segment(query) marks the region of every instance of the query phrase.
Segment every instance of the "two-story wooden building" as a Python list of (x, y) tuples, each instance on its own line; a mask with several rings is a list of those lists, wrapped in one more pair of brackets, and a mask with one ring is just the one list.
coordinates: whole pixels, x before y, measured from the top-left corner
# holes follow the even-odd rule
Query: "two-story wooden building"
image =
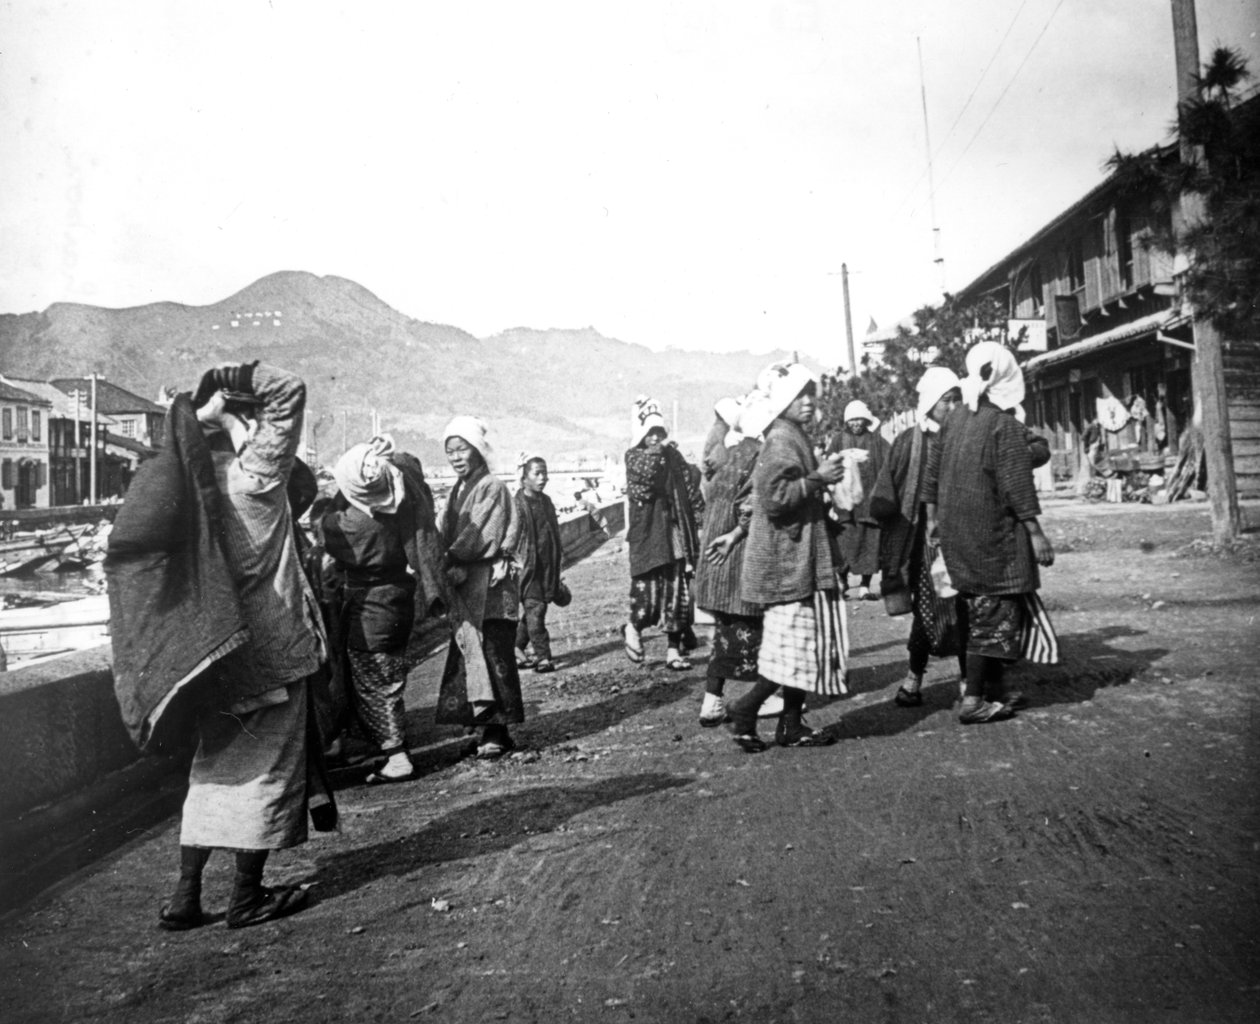
[[(47, 496), (36, 503), (41, 506), (75, 505), (91, 500), (93, 471), (91, 379), (63, 378), (49, 382), (0, 374), (0, 382), (37, 398), (46, 408), (44, 419)], [(140, 461), (154, 452), (153, 438), (160, 438), (164, 422), (164, 408), (98, 377), (96, 414), (97, 436), (95, 467), (97, 500), (122, 497)]]
[[(1026, 406), (1029, 422), (1051, 439), (1055, 478), (1074, 477), (1086, 455), (1082, 439), (1091, 422), (1100, 424), (1103, 446), (1112, 452), (1127, 451), (1150, 467), (1177, 454), (1180, 439), (1194, 418), (1192, 321), (1180, 298), (1174, 259), (1153, 243), (1159, 228), (1175, 227), (1179, 210), (1160, 212), (1149, 200), (1123, 189), (1118, 175), (1113, 174), (957, 293), (965, 303), (990, 294), (1009, 307), (1011, 339), (1023, 334), (1022, 352), (1033, 352), (1024, 364), (1029, 390)], [(1260, 339), (1227, 339), (1225, 355), (1228, 398), (1239, 494), (1260, 497), (1260, 395), (1253, 383), (1260, 365)], [(1175, 145), (1152, 151), (1163, 162), (1178, 159)]]
[(49, 498), (49, 446), (48, 425), (51, 403), (35, 394), (0, 380), (0, 492), (5, 509), (47, 506)]

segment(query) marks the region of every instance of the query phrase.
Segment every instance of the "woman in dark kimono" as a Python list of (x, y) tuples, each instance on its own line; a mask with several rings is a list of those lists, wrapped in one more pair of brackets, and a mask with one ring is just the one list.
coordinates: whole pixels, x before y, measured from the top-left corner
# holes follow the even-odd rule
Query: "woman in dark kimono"
[[(838, 540), (841, 563), (839, 569), (841, 589), (851, 599), (878, 599), (870, 592), (871, 577), (879, 569), (879, 525), (870, 513), (870, 496), (890, 449), (888, 442), (877, 432), (879, 423), (862, 400), (848, 402), (844, 414), (844, 425), (828, 446), (828, 455), (855, 448), (867, 452), (866, 461), (858, 463), (864, 499), (846, 517)], [(860, 575), (860, 585), (850, 593), (847, 579), (850, 572)]]
[(507, 727), (525, 720), (521, 687), (514, 651), (520, 591), (513, 572), (511, 544), (516, 528), (514, 506), (509, 489), (488, 470), (486, 428), (479, 419), (458, 415), (444, 429), (444, 444), (447, 457), (458, 478), (441, 517), (440, 530), (447, 549), (447, 579), (452, 591), (450, 617), (454, 635), (441, 682), (436, 719), (439, 724), (483, 727), (476, 755), (484, 759), (497, 758), (516, 747)]
[(965, 689), (959, 719), (965, 725), (1006, 719), (1023, 704), (1022, 695), (1009, 693), (1004, 680), (1005, 666), (1024, 658), (1051, 664), (1058, 658), (1057, 638), (1037, 594), (1040, 584), (1038, 566), (1052, 566), (1055, 553), (1038, 520), (1041, 511), (1032, 476), (1035, 449), (1021, 420), (1025, 384), (1013, 354), (998, 342), (980, 342), (966, 354), (967, 376), (961, 383), (963, 402), (942, 423), (940, 442), (930, 454), (923, 491), (929, 535), (938, 535), (949, 578), (959, 594), (957, 606), (966, 647)]
[(680, 672), (693, 666), (682, 652), (693, 617), (691, 584), (700, 551), (697, 516), (703, 513), (704, 503), (699, 491), (699, 474), (694, 474), (676, 448), (665, 443), (667, 431), (657, 402), (640, 397), (632, 413), (632, 446), (625, 454), (629, 511), (626, 535), (631, 573), (630, 620), (623, 628), (626, 658), (637, 664), (644, 661), (642, 630), (659, 624), (667, 634), (666, 667)]
[(881, 589), (887, 601), (908, 597), (913, 620), (908, 641), (909, 671), (894, 698), (899, 707), (917, 707), (923, 704), (922, 685), (930, 654), (959, 653), (960, 676), (965, 675), (965, 655), (960, 650), (952, 604), (942, 605), (930, 576), (932, 545), (927, 544), (922, 492), (927, 462), (939, 436), (940, 425), (961, 399), (958, 376), (945, 367), (929, 367), (917, 383), (918, 401), (916, 422), (897, 435), (870, 499), (871, 514), (881, 525), (880, 559)]
[(368, 784), (402, 782), (416, 774), (406, 747), (404, 695), (408, 669), (406, 649), (415, 617), (415, 580), (408, 571), (407, 538), (402, 512), (407, 498), (402, 472), (387, 460), (394, 448), (390, 438), (377, 436), (368, 443), (353, 446), (338, 461), (333, 471), (339, 490), (333, 509), (322, 517), (321, 530), (325, 551), (335, 562), (343, 579), (338, 595), (339, 622), (349, 664), (355, 712), (362, 727), (387, 760), (365, 778)]
[(704, 555), (696, 572), (695, 603), (714, 618), (713, 650), (708, 662), (706, 690), (699, 717), (701, 726), (715, 726), (725, 721), (724, 687), (727, 679), (756, 682), (762, 627), (761, 607), (743, 600), (740, 592), (745, 546), (751, 514), (752, 475), (761, 446), (760, 434), (769, 424), (768, 406), (763, 399), (750, 398), (718, 405), (733, 417), (719, 445), (705, 456), (707, 478), (706, 509), (701, 544)]

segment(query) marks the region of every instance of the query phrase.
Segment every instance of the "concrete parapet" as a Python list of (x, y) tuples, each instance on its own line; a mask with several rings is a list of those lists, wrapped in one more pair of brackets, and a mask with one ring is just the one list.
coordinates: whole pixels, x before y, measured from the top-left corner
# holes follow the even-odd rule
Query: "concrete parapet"
[(37, 665), (0, 674), (0, 779), (0, 827), (31, 809), (80, 790), (105, 774), (137, 760), (138, 754), (123, 725), (113, 687), (110, 646), (106, 644)]

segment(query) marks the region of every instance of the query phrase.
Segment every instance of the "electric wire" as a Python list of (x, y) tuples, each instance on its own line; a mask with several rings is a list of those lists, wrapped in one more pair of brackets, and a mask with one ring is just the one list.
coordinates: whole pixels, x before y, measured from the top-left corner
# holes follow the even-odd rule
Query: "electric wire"
[[(1014, 27), (1028, 0), (1023, 0), (1008, 25), (1007, 29), (998, 43), (954, 121), (932, 153), (933, 160), (939, 156), (971, 104), (974, 98)], [(894, 213), (898, 212), (909, 200), (928, 172), (924, 168), (894, 209)]]
[[(953, 171), (969, 151), (1005, 97), (1041, 41), (1065, 0), (1059, 0), (1027, 52), (964, 149), (950, 166), (936, 186), (933, 195), (938, 192)], [(918, 211), (917, 206), (912, 214)]]

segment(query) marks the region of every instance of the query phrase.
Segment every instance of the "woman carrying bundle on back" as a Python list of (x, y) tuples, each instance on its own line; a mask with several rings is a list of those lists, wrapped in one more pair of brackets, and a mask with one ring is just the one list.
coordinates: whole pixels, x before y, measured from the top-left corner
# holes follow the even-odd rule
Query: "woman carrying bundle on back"
[(667, 635), (666, 667), (680, 672), (693, 667), (682, 651), (692, 620), (691, 581), (701, 553), (696, 518), (705, 510), (697, 479), (675, 447), (666, 444), (667, 430), (657, 402), (641, 396), (632, 409), (632, 446), (625, 454), (629, 511), (626, 535), (631, 573), (630, 620), (623, 628), (626, 657), (635, 664), (644, 662), (642, 630), (659, 624)]
[[(554, 505), (544, 491), (548, 481), (547, 463), (543, 458), (522, 453), (518, 463), (521, 474), (521, 485), (514, 497), (517, 524), (514, 557), (520, 571), (519, 587), (524, 613), (516, 630), (516, 646), (523, 656), (517, 661), (520, 668), (532, 667), (536, 673), (549, 673), (555, 670), (546, 620), (547, 604), (568, 605), (568, 590), (560, 578), (562, 551), (558, 520)], [(532, 645), (532, 658), (523, 655)]]
[(700, 541), (704, 555), (696, 573), (695, 604), (714, 618), (713, 649), (708, 663), (706, 688), (699, 719), (701, 726), (716, 726), (726, 720), (724, 689), (727, 679), (756, 683), (762, 628), (761, 606), (744, 601), (741, 595), (742, 570), (752, 509), (752, 475), (762, 444), (760, 435), (769, 424), (769, 407), (765, 396), (755, 392), (741, 399), (728, 399), (718, 404), (718, 414), (731, 417), (720, 445), (722, 451), (711, 450), (704, 459), (708, 474), (705, 519)]

